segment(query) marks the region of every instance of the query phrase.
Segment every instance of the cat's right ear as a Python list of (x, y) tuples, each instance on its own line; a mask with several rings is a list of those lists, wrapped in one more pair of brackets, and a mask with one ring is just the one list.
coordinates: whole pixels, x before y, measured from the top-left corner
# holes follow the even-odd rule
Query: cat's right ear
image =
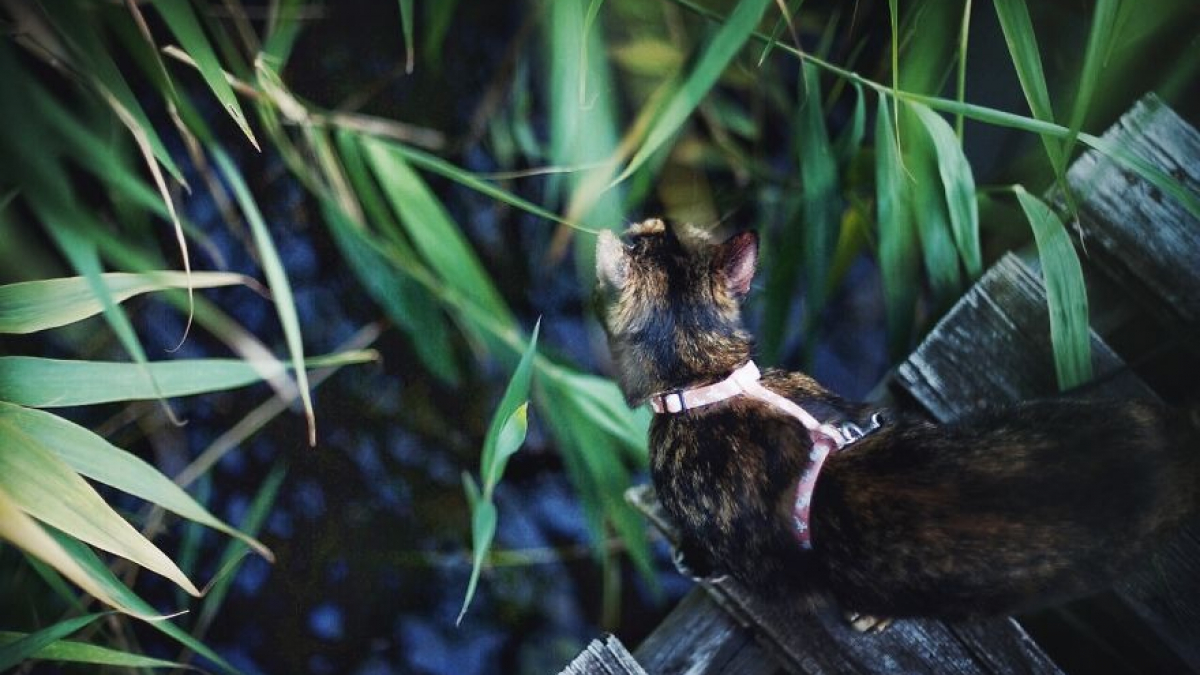
[(744, 298), (749, 292), (757, 266), (758, 250), (758, 236), (753, 230), (742, 232), (731, 237), (719, 246), (714, 261), (716, 267), (724, 277), (730, 292), (737, 298)]
[(613, 290), (620, 290), (624, 285), (628, 275), (629, 259), (624, 247), (618, 237), (608, 230), (603, 230), (598, 237), (596, 253), (596, 265), (598, 282), (603, 286)]

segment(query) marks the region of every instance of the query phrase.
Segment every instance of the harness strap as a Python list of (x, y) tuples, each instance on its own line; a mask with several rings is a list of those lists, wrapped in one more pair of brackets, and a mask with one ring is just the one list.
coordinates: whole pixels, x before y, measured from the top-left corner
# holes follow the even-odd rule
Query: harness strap
[(740, 395), (761, 401), (782, 411), (798, 420), (808, 432), (813, 444), (807, 462), (799, 480), (792, 514), (797, 538), (802, 548), (811, 549), (812, 543), (809, 525), (811, 499), (821, 468), (828, 457), (863, 435), (861, 430), (851, 424), (841, 430), (827, 423), (822, 423), (800, 405), (764, 387), (760, 382), (761, 373), (753, 361), (749, 361), (720, 382), (687, 390), (677, 390), (652, 396), (649, 403), (657, 414), (674, 414), (709, 405)]

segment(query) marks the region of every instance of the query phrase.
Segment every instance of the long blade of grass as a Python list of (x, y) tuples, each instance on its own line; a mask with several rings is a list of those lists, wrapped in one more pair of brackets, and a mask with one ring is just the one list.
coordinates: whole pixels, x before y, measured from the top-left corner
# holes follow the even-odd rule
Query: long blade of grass
[[(146, 366), (159, 386), (159, 392), (149, 386), (141, 366), (134, 363), (63, 360), (18, 356), (0, 356), (0, 400), (28, 407), (54, 408), (124, 401), (155, 399), (159, 394), (168, 397), (187, 396), (238, 388), (264, 380), (274, 369), (283, 369), (279, 361), (252, 362), (241, 359), (200, 359), (151, 362)], [(369, 362), (378, 358), (374, 351), (355, 351), (307, 358), (304, 365), (310, 369)]]
[[(37, 660), (119, 667), (134, 669), (174, 668), (183, 669), (192, 668), (186, 664), (150, 657), (140, 654), (77, 641), (58, 639), (42, 646), (25, 657)], [(32, 635), (11, 631), (0, 631), (0, 648), (11, 646)]]
[(613, 181), (613, 185), (622, 182), (636, 171), (665, 143), (676, 134), (691, 114), (716, 83), (721, 74), (748, 39), (758, 24), (766, 9), (774, 0), (743, 0), (736, 5), (726, 21), (717, 32), (701, 54), (694, 67), (667, 102), (647, 133), (646, 139), (625, 168)]
[(191, 56), (203, 78), (224, 108), (254, 147), (258, 149), (258, 143), (252, 131), (214, 51), (191, 5), (189, 0), (155, 0), (154, 5), (184, 50)]
[(5, 441), (0, 446), (0, 486), (20, 509), (36, 519), (90, 544), (136, 563), (169, 579), (196, 597), (201, 593), (165, 554), (117, 514), (96, 491), (48, 448), (53, 442), (40, 437), (37, 430), (24, 429), (22, 416), (13, 413), (14, 405), (0, 405), (0, 437)]
[[(965, 0), (960, 30), (957, 63), (956, 100), (961, 103), (965, 101), (966, 91), (966, 77), (970, 24), (971, 14), (973, 6), (973, 0)], [(961, 144), (964, 137), (964, 117), (961, 113), (955, 117), (955, 133)]]
[(540, 325), (539, 321), (494, 413), (485, 439), (480, 461), (480, 473), (483, 486), (481, 491), (468, 474), (464, 474), (464, 483), (472, 518), (472, 569), (464, 599), (456, 624), (460, 624), (474, 596), (484, 560), (494, 538), (497, 521), (497, 513), (493, 500), (493, 492), (502, 475), (508, 460), (519, 448), (526, 437), (528, 402)]
[(887, 99), (881, 96), (878, 100), (875, 135), (875, 165), (876, 199), (879, 228), (879, 258), (884, 299), (890, 355), (899, 356), (906, 352), (915, 319), (916, 291), (918, 284), (918, 259), (916, 249), (916, 234), (911, 218), (912, 211), (908, 201), (905, 170), (901, 162), (895, 129)]
[[(102, 300), (95, 295), (87, 277), (68, 277), (24, 282), (0, 286), (0, 333), (29, 333), (70, 324), (98, 314), (105, 309)], [(101, 282), (117, 304), (139, 294), (170, 289), (188, 288), (189, 279), (184, 272), (162, 271), (142, 273), (105, 273), (100, 275)], [(210, 288), (246, 284), (252, 281), (243, 275), (223, 272), (194, 272), (190, 278), (193, 288)]]
[(1105, 65), (1106, 57), (1112, 48), (1120, 6), (1120, 0), (1098, 0), (1095, 5), (1082, 67), (1079, 76), (1079, 82), (1068, 121), (1068, 126), (1071, 132), (1065, 145), (1065, 154), (1069, 157), (1076, 138), (1086, 120), (1088, 108), (1099, 83)]
[(925, 106), (910, 102), (909, 107), (913, 110), (932, 143), (937, 159), (937, 166), (945, 194), (955, 244), (969, 276), (974, 279), (982, 274), (982, 264), (979, 229), (979, 221), (973, 173), (954, 132), (945, 120)]
[(494, 488), (501, 478), (508, 459), (517, 449), (524, 440), (524, 431), (527, 426), (525, 407), (528, 402), (540, 325), (540, 321), (535, 326), (528, 344), (506, 388), (489, 425), (481, 454), (480, 473), (484, 500), (490, 500)]
[(21, 662), (32, 657), (47, 646), (89, 625), (108, 613), (95, 613), (64, 620), (30, 634), (24, 635), (14, 640), (0, 645), (0, 671), (15, 667)]
[(44, 13), (79, 58), (74, 65), (92, 76), (97, 87), (108, 93), (112, 98), (129, 116), (126, 120), (132, 132), (135, 128), (144, 134), (154, 159), (161, 163), (180, 184), (187, 185), (182, 173), (172, 158), (128, 83), (112, 58), (112, 51), (104, 45), (98, 30), (101, 25), (94, 13), (83, 7), (75, 7), (76, 11), (50, 12)]
[(1077, 254), (1062, 222), (1046, 204), (1017, 184), (1013, 189), (1034, 233), (1046, 287), (1052, 345), (1055, 357), (1056, 372), (1060, 389), (1065, 390), (1085, 383), (1093, 378), (1086, 287)]
[(908, 116), (908, 124), (901, 122), (902, 126), (915, 132), (907, 134), (904, 148), (905, 186), (909, 192), (908, 202), (919, 239), (923, 261), (938, 307), (944, 307), (960, 294), (962, 282), (958, 256), (951, 230), (944, 189), (939, 173), (936, 152), (928, 135), (919, 132), (919, 123), (913, 120), (916, 113), (905, 107), (901, 111)]
[(265, 546), (218, 519), (178, 486), (152, 466), (134, 455), (112, 445), (86, 428), (49, 413), (0, 402), (0, 424), (18, 427), (23, 434), (35, 439), (41, 448), (51, 453), (75, 472), (162, 507), (178, 515), (239, 539), (266, 559), (274, 561), (274, 556)]
[(417, 250), (443, 282), (473, 300), (480, 307), (507, 325), (514, 326), (515, 322), (510, 311), (459, 228), (450, 217), (441, 203), (405, 160), (391, 145), (370, 139), (362, 139), (365, 155), (383, 188), (387, 198)]
[(99, 601), (123, 612), (150, 618), (156, 614), (150, 607), (133, 607), (112, 594), (35, 520), (25, 513), (4, 489), (0, 487), (0, 539), (6, 540), (29, 554), (31, 560), (36, 559), (50, 566)]
[(805, 63), (803, 81), (807, 83), (802, 104), (796, 121), (799, 162), (803, 184), (803, 234), (804, 268), (807, 273), (806, 328), (815, 328), (828, 297), (831, 267), (840, 222), (841, 202), (838, 192), (838, 179), (837, 166), (824, 119), (820, 81), (817, 71), (811, 64)]
[(497, 186), (473, 173), (466, 171), (443, 159), (429, 153), (413, 148), (384, 141), (376, 141), (388, 146), (391, 151), (403, 157), (415, 166), (431, 171), (499, 201), (510, 205), (536, 216), (565, 225), (574, 229), (591, 234), (599, 234), (598, 230), (586, 227), (556, 214)]
[[(476, 496), (471, 498), (472, 544), (473, 549), (472, 560), (472, 569), (462, 607), (456, 620), (456, 625), (460, 625), (463, 618), (476, 591), (480, 574), (485, 558), (494, 538), (497, 522), (497, 512), (493, 503)], [(472, 486), (467, 488), (468, 495), (478, 495), (478, 490), (470, 480), (469, 476), (464, 473), (464, 484)]]
[(414, 31), (413, 26), (414, 22), (413, 15), (413, 4), (412, 0), (399, 0), (403, 36), (404, 38), (406, 55), (405, 70), (407, 74), (412, 74), (414, 67), (414, 44), (413, 35)]
[(855, 94), (855, 105), (849, 122), (837, 139), (834, 146), (834, 152), (840, 167), (845, 171), (860, 151), (865, 136), (866, 124), (865, 97), (861, 85), (853, 83)]
[(310, 446), (316, 446), (316, 424), (307, 373), (304, 367), (304, 352), (300, 324), (289, 281), (278, 252), (257, 206), (239, 171), (225, 152), (214, 146), (213, 153), (216, 165), (232, 189), (235, 197), (248, 221), (269, 287), (272, 293), (291, 357), (302, 403), (308, 423), (308, 438)]
[[(205, 628), (211, 625), (226, 597), (244, 558), (245, 545), (241, 541), (231, 540), (226, 547), (216, 567), (224, 575), (214, 582), (202, 602), (195, 625), (199, 628)], [(239, 526), (240, 530), (251, 536), (256, 536), (267, 520), (287, 473), (287, 465), (285, 461), (279, 461), (271, 470), (260, 486)], [(197, 634), (204, 632), (197, 629)]]
[[(1049, 94), (1036, 37), (1025, 0), (994, 0), (994, 5), (1024, 94), (1035, 119), (1052, 123), (1055, 118)], [(1062, 189), (1072, 211), (1076, 211), (1071, 191), (1066, 181), (1067, 157), (1062, 143), (1046, 135), (1042, 135), (1041, 139), (1059, 185)]]
[[(132, 608), (136, 617), (154, 617), (160, 614), (148, 603), (123, 584), (88, 546), (69, 536), (57, 531), (48, 531), (59, 546), (98, 583), (107, 595), (114, 598), (124, 606)], [(240, 671), (210, 648), (184, 631), (177, 625), (168, 620), (154, 620), (147, 622), (149, 626), (161, 632), (177, 642), (207, 659), (223, 672), (232, 675), (242, 675)]]
[(384, 246), (352, 223), (336, 205), (326, 204), (323, 210), (325, 222), (342, 256), (373, 300), (382, 308), (390, 320), (408, 335), (422, 362), (441, 380), (449, 384), (456, 384), (461, 376), (450, 340), (446, 317), (434, 298), (404, 272), (404, 267), (383, 253)]

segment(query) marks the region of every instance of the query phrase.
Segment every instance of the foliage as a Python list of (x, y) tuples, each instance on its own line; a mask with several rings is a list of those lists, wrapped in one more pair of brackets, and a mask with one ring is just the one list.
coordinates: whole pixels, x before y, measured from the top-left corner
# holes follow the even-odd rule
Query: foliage
[[(202, 603), (202, 620), (185, 631), (119, 581), (91, 546), (129, 559), (200, 595), (179, 565), (90, 486), (86, 476), (234, 537), (223, 564), (235, 565), (242, 546), (270, 555), (253, 536), (216, 518), (178, 485), (194, 481), (234, 446), (215, 444), (175, 481), (89, 428), (41, 409), (157, 399), (163, 416), (176, 419), (169, 398), (269, 382), (282, 404), (250, 416), (236, 434), (249, 434), (295, 399), (305, 410), (310, 445), (318, 441), (308, 370), (371, 359), (358, 343), (327, 357), (309, 358), (288, 272), (273, 236), (284, 224), (268, 221), (237, 158), (249, 148), (279, 157), (349, 270), (420, 359), (420, 370), (453, 391), (474, 368), (515, 373), (481, 439), (480, 486), (466, 478), (475, 564), (462, 611), (470, 602), (498, 525), (492, 492), (533, 417), (553, 442), (583, 505), (597, 562), (615, 570), (614, 533), (647, 579), (654, 566), (640, 520), (621, 497), (633, 474), (645, 470), (648, 411), (630, 411), (613, 382), (587, 373), (573, 345), (539, 341), (524, 287), (534, 283), (484, 244), (490, 235), (528, 268), (574, 264), (581, 286), (591, 285), (593, 235), (646, 213), (713, 226), (727, 219), (764, 231), (764, 284), (752, 312), (766, 362), (812, 362), (833, 303), (857, 259), (878, 267), (891, 355), (898, 358), (994, 256), (988, 234), (1008, 232), (979, 203), (989, 180), (1013, 175), (971, 167), (970, 136), (982, 128), (1041, 143), (1048, 164), (1019, 157), (1015, 198), (1031, 226), (1046, 282), (1059, 381), (1065, 388), (1091, 377), (1085, 288), (1067, 228), (1074, 201), (1066, 191), (1064, 215), (1032, 196), (1052, 180), (1064, 190), (1066, 167), (1081, 144), (1107, 154), (1199, 214), (1200, 197), (1172, 177), (1092, 134), (1143, 92), (1132, 78), (1159, 36), (1197, 18), (1184, 1), (1160, 0), (1146, 13), (1118, 0), (1100, 0), (1086, 16), (1071, 16), (1087, 33), (1050, 47), (1037, 36), (1052, 17), (1020, 0), (890, 3), (877, 23), (835, 2), (526, 0), (528, 19), (464, 131), (407, 99), (398, 111), (362, 112), (324, 97), (302, 68), (312, 27), (297, 1), (269, 2), (264, 22), (251, 21), (241, 1), (161, 0), (148, 4), (73, 0), (61, 3), (4, 3), (10, 38), (1, 43), (0, 152), (0, 233), (7, 237), (0, 297), (0, 331), (11, 336), (47, 332), (75, 358), (0, 357), (0, 535), (29, 554), (22, 562), (63, 593), (63, 576), (100, 602), (142, 620), (228, 672), (233, 668), (198, 639), (219, 608), (224, 578)], [(208, 192), (261, 270), (282, 331), (288, 364), (198, 291), (221, 286), (261, 287), (246, 275), (192, 269), (192, 251), (210, 236), (180, 214), (181, 191)], [(131, 320), (126, 301), (147, 292), (162, 296), (191, 322), (225, 344), (238, 359), (150, 361)], [(398, 1), (390, 25), (404, 77), (435, 81), (459, 3)], [(72, 596), (73, 617), (25, 635), (0, 634), (4, 659), (56, 658), (152, 668), (172, 665), (64, 639), (98, 618)], [(972, 71), (979, 51), (1002, 40), (1028, 114), (972, 102)], [(97, 314), (127, 361), (94, 357), (78, 324)], [(1159, 70), (1164, 85), (1183, 92), (1196, 75), (1185, 50)], [(283, 478), (280, 472), (265, 481), (245, 530), (257, 529)], [(492, 236), (461, 203), (463, 194), (506, 218)], [(615, 622), (617, 589), (609, 583), (604, 598), (607, 621)], [(995, 12), (1000, 34), (981, 35), (984, 11)]]

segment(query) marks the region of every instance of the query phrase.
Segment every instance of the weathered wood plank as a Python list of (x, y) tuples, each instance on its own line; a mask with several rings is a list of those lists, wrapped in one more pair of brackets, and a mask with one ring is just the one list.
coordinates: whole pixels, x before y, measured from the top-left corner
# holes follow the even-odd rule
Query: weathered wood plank
[[(1145, 300), (1157, 315), (1193, 326), (1200, 325), (1200, 222), (1178, 202), (1104, 155), (1091, 150), (1080, 157), (1068, 170), (1068, 182), (1077, 197), (1085, 250), (1098, 267)], [(1151, 94), (1139, 102), (1103, 135), (1104, 140), (1161, 168), (1193, 191), (1200, 189), (1200, 133)]]
[[(1033, 272), (1012, 254), (1006, 254), (971, 288), (906, 361), (898, 367), (894, 382), (917, 400), (937, 420), (945, 422), (990, 405), (1052, 395), (1058, 392), (1052, 349), (1049, 340), (1049, 320), (1044, 288)], [(1113, 375), (1101, 385), (1087, 388), (1082, 394), (1094, 396), (1117, 395), (1157, 398), (1153, 391), (1138, 379), (1093, 331), (1091, 338), (1093, 369), (1099, 379)]]
[(695, 587), (643, 643), (636, 649), (635, 656), (651, 674), (658, 675), (774, 675), (782, 672), (775, 659), (768, 655), (756, 641), (752, 633), (719, 607), (705, 591)]
[[(882, 634), (861, 634), (852, 630), (834, 605), (816, 600), (788, 599), (787, 603), (771, 601), (748, 593), (737, 582), (730, 579), (702, 584), (716, 602), (738, 622), (750, 628), (786, 671), (816, 675), (850, 673), (946, 673), (978, 675), (1008, 673), (1050, 674), (1060, 672), (1015, 622), (1005, 619), (959, 625), (952, 625), (930, 620), (900, 620)], [(630, 489), (626, 496), (671, 540), (675, 532), (647, 486)], [(689, 672), (731, 672), (719, 670), (698, 670)]]
[[(1051, 395), (1056, 391), (1044, 291), (1039, 280), (1014, 256), (1006, 256), (981, 279), (897, 371), (896, 382), (941, 421), (951, 421), (985, 404), (995, 405)], [(1115, 589), (1124, 602), (1192, 669), (1200, 673), (1200, 616), (1194, 603), (1200, 600), (1200, 550), (1194, 527), (1184, 532)], [(1097, 373), (1118, 372), (1116, 376), (1086, 390), (1085, 395), (1132, 398), (1154, 398), (1156, 394), (1131, 372), (1122, 368), (1119, 358), (1093, 333), (1093, 362)]]
[(607, 635), (603, 641), (595, 639), (569, 664), (561, 671), (559, 675), (647, 675), (647, 673), (614, 635)]

